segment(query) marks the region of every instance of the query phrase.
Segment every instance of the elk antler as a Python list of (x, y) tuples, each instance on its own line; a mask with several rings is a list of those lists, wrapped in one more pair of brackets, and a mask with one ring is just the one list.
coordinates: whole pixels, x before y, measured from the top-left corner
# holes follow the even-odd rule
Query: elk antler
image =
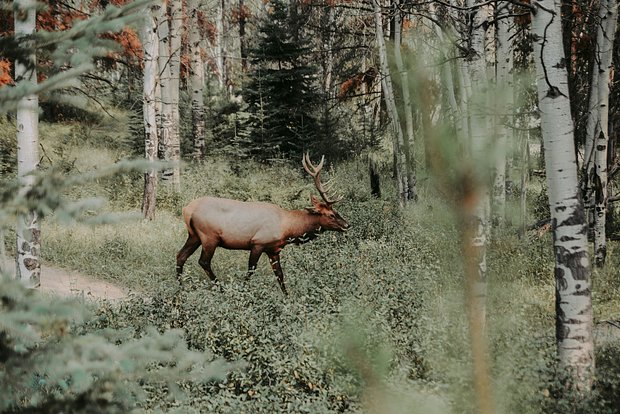
[(311, 162), (309, 158), (309, 154), (305, 153), (302, 159), (302, 164), (307, 173), (313, 177), (315, 186), (319, 192), (326, 204), (331, 205), (337, 202), (342, 200), (343, 197), (339, 197), (334, 200), (330, 200), (327, 194), (327, 191), (324, 187), (320, 180), (320, 173), (323, 167), (324, 163), (324, 154), (322, 157), (319, 165), (315, 167)]

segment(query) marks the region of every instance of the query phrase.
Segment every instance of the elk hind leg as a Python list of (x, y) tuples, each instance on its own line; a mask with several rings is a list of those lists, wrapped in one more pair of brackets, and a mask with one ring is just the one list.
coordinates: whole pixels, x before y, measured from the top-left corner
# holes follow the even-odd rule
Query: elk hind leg
[(184, 265), (187, 260), (195, 251), (199, 247), (201, 243), (199, 238), (195, 235), (189, 234), (187, 240), (184, 245), (177, 254), (176, 259), (176, 275), (180, 285), (182, 281), (181, 276), (183, 272)]
[(217, 245), (208, 245), (203, 243), (203, 247), (199, 261), (200, 266), (201, 266), (212, 281), (218, 281), (211, 267), (211, 261), (213, 257)]
[(253, 247), (250, 251), (250, 255), (248, 263), (248, 270), (247, 274), (246, 279), (248, 279), (255, 273), (257, 266), (259, 260), (262, 253), (263, 253), (262, 249), (261, 249), (257, 247)]
[(284, 282), (284, 275), (280, 263), (280, 257), (279, 253), (269, 253), (269, 258), (271, 266), (276, 276), (277, 276), (278, 282), (283, 293), (286, 297), (288, 294)]

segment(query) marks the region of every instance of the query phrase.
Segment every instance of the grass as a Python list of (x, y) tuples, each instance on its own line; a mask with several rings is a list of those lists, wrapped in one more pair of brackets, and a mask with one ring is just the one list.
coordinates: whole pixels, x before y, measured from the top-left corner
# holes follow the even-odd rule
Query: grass
[[(285, 248), (282, 263), (291, 297), (284, 299), (265, 258), (261, 260), (256, 276), (245, 282), (248, 253), (218, 249), (212, 265), (221, 282), (217, 287), (205, 282), (195, 254), (185, 266), (186, 287), (179, 289), (174, 278), (175, 254), (187, 238), (179, 209), (193, 198), (204, 195), (273, 202), (287, 208), (306, 208), (313, 186), (299, 166), (268, 166), (211, 157), (204, 164), (184, 166), (183, 189), (179, 196), (161, 188), (155, 221), (127, 221), (101, 226), (59, 223), (52, 219), (43, 222), (43, 257), (47, 261), (102, 278), (140, 292), (119, 308), (103, 307), (92, 328), (132, 327), (138, 336), (146, 326), (183, 328), (190, 349), (208, 350), (231, 361), (245, 360), (245, 369), (232, 372), (224, 383), (196, 386), (183, 384), (189, 396), (187, 401), (171, 401), (159, 397), (158, 389), (150, 389), (152, 398), (143, 408), (200, 412), (358, 412), (446, 412), (450, 407), (456, 412), (473, 412), (470, 357), (464, 313), (461, 256), (456, 229), (449, 208), (435, 196), (428, 180), (420, 185), (421, 201), (402, 211), (389, 200), (391, 192), (388, 175), (384, 177), (384, 200), (370, 199), (364, 161), (352, 161), (325, 172), (334, 177), (346, 199), (336, 208), (353, 226), (347, 234), (326, 233), (310, 244)], [(489, 252), (489, 284), (488, 325), (497, 412), (554, 412), (559, 407), (553, 393), (555, 377), (553, 259), (549, 234), (520, 240), (512, 227), (495, 237)], [(91, 170), (133, 154), (123, 130), (109, 138), (101, 126), (87, 133), (74, 124), (44, 126), (43, 143), (51, 163), (65, 165), (68, 172)], [(138, 211), (141, 194), (140, 173), (107, 178), (69, 190), (68, 198), (104, 196), (111, 200), (106, 210)], [(610, 244), (608, 268), (596, 273), (594, 292), (596, 320), (619, 316), (616, 245)], [(614, 350), (603, 349), (599, 371), (602, 385), (614, 390)], [(611, 391), (597, 399), (597, 412), (610, 412)]]

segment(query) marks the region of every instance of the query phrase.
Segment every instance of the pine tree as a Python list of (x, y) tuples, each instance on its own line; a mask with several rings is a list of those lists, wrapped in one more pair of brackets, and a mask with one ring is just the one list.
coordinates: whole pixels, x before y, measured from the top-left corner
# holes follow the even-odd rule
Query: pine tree
[(310, 44), (302, 35), (299, 14), (290, 12), (295, 6), (290, 7), (281, 0), (271, 0), (269, 4), (270, 15), (261, 23), (259, 30), (261, 38), (257, 47), (249, 52), (256, 69), (251, 74), (249, 85), (245, 92), (245, 97), (249, 104), (252, 114), (250, 121), (253, 128), (252, 139), (253, 153), (262, 159), (283, 156), (299, 157), (303, 151), (310, 150), (318, 145), (316, 140), (318, 128), (317, 111), (320, 101), (320, 96), (315, 81), (317, 68), (309, 63)]

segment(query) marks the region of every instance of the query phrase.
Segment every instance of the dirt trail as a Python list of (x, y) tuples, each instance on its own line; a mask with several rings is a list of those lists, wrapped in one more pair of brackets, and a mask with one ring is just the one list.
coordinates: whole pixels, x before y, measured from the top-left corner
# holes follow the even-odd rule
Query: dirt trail
[[(111, 283), (100, 280), (90, 276), (83, 275), (78, 272), (47, 265), (43, 264), (42, 269), (40, 291), (64, 297), (82, 297), (88, 299), (96, 299), (117, 300), (126, 297), (127, 293), (121, 288)], [(14, 273), (15, 265), (14, 259), (6, 258), (3, 268), (8, 269), (10, 273)]]

